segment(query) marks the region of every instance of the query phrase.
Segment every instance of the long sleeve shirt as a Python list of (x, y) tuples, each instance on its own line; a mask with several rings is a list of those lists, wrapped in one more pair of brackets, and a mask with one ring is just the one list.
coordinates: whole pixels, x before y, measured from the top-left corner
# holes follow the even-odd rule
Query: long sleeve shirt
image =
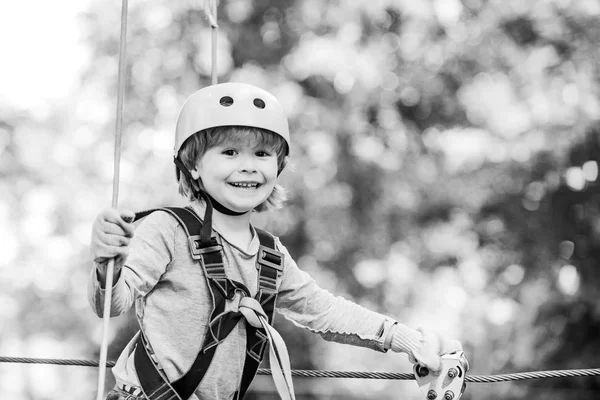
[[(117, 316), (127, 311), (135, 304), (137, 320), (148, 340), (157, 362), (170, 382), (176, 380), (187, 372), (203, 344), (212, 308), (212, 300), (201, 266), (191, 257), (186, 234), (175, 218), (165, 212), (155, 212), (141, 222), (131, 242), (129, 255), (113, 288), (110, 316)], [(276, 239), (276, 248), (284, 254), (284, 268), (278, 283), (277, 312), (296, 325), (320, 335), (327, 340), (385, 351), (384, 342), (395, 321), (322, 289), (306, 272), (300, 270), (285, 247)], [(218, 347), (210, 367), (190, 400), (230, 400), (240, 384), (245, 357), (246, 339), (245, 324), (239, 323)], [(260, 246), (255, 231), (249, 248), (244, 250), (233, 245), (213, 227), (213, 234), (221, 244), (227, 277), (245, 284), (254, 297), (258, 289), (256, 258)], [(135, 336), (122, 352), (113, 370), (117, 383), (139, 387), (133, 359)], [(95, 266), (90, 273), (88, 294), (90, 305), (97, 315), (102, 316), (105, 290), (101, 287)], [(237, 310), (238, 298), (227, 301), (226, 310)]]

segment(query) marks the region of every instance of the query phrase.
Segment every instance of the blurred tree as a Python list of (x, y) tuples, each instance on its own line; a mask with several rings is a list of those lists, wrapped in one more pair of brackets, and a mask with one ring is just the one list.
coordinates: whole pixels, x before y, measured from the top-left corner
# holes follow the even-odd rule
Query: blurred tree
[[(272, 91), (286, 107), (293, 133), (292, 164), (282, 178), (294, 196), (287, 208), (256, 220), (280, 236), (302, 268), (311, 273), (323, 287), (412, 325), (424, 325), (462, 338), (475, 374), (541, 369), (594, 367), (597, 352), (599, 232), (597, 190), (600, 120), (598, 3), (586, 0), (534, 1), (433, 0), (424, 2), (382, 0), (378, 2), (227, 0), (219, 3), (218, 80), (245, 81)], [(27, 338), (44, 331), (63, 341), (75, 341), (91, 355), (97, 350), (97, 325), (83, 301), (88, 264), (86, 242), (94, 214), (109, 202), (118, 37), (118, 13), (103, 2), (93, 2), (82, 20), (93, 60), (81, 81), (81, 91), (52, 117), (13, 113), (0, 119), (0, 190), (3, 194), (0, 216), (5, 226), (17, 226), (4, 241), (6, 265), (16, 260), (23, 273), (14, 288), (2, 288), (17, 300), (14, 331)], [(188, 95), (210, 82), (210, 31), (200, 3), (156, 1), (131, 5), (128, 42), (128, 71), (121, 204), (135, 210), (178, 203), (171, 159), (172, 133), (179, 107)], [(409, 370), (406, 359), (326, 343), (280, 319), (276, 322), (290, 348), (293, 368)], [(600, 389), (597, 377), (469, 386), (465, 399), (596, 398)], [(358, 380), (298, 380), (305, 399), (362, 398), (422, 398), (415, 386)], [(137, 328), (132, 314), (115, 321), (119, 329), (110, 350), (115, 357)], [(251, 398), (265, 398), (272, 387), (266, 379), (257, 379)], [(51, 309), (43, 315), (22, 310)]]
[[(325, 280), (325, 285), (359, 302), (401, 318), (416, 319), (410, 311), (398, 311), (397, 305), (422, 309), (423, 296), (441, 272), (450, 268), (470, 301), (461, 305), (454, 321), (473, 323), (474, 332), (487, 332), (485, 339), (462, 333), (461, 337), (475, 354), (477, 370), (489, 372), (542, 367), (549, 362), (584, 365), (593, 361), (582, 353), (567, 355), (560, 340), (549, 349), (543, 329), (569, 306), (595, 284), (593, 249), (586, 245), (593, 236), (589, 216), (594, 177), (584, 189), (569, 187), (568, 168), (596, 158), (589, 154), (570, 164), (567, 160), (569, 149), (575, 150), (588, 120), (598, 116), (598, 101), (585, 105), (597, 91), (593, 45), (599, 34), (582, 1), (572, 8), (559, 3), (521, 5), (474, 1), (421, 4), (383, 2), (367, 6), (345, 2), (268, 2), (221, 2), (220, 11), (219, 80), (245, 80), (273, 90), (290, 109), (296, 169), (287, 182), (296, 195), (290, 206), (295, 212), (281, 212), (266, 223), (281, 235), (302, 267), (331, 270), (339, 282)], [(168, 137), (176, 106), (190, 93), (209, 82), (209, 33), (200, 8), (156, 2), (149, 13), (146, 7), (132, 9), (132, 33), (129, 40), (132, 78), (127, 100), (132, 130), (150, 129)], [(278, 321), (290, 346), (294, 368), (315, 368), (314, 356), (324, 345), (283, 321)], [(90, 32), (97, 58), (105, 59), (115, 51), (115, 33), (105, 30), (108, 12), (99, 5), (90, 11)], [(399, 266), (384, 264), (394, 248), (429, 273), (392, 287)], [(562, 320), (561, 332), (578, 332), (577, 341), (593, 344), (591, 317)], [(570, 294), (559, 289), (568, 264), (572, 262), (581, 285)], [(482, 282), (459, 282), (472, 271), (482, 276)], [(566, 260), (560, 251), (572, 243), (575, 259)], [(153, 177), (141, 177), (140, 186), (153, 186)], [(487, 398), (508, 398), (502, 391)], [(278, 216), (292, 219), (286, 223), (275, 222)], [(437, 297), (438, 309), (446, 299)], [(508, 323), (510, 328), (497, 329), (498, 325)], [(94, 67), (88, 77), (99, 76)]]

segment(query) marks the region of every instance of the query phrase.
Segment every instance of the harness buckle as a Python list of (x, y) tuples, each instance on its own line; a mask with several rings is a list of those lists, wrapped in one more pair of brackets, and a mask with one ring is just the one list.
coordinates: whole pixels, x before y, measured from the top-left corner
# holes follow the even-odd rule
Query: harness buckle
[(277, 251), (265, 246), (261, 245), (259, 248), (257, 263), (268, 266), (275, 269), (280, 272), (284, 271), (283, 270), (283, 261), (284, 257), (283, 253)]
[(200, 247), (200, 235), (193, 235), (195, 236), (190, 235), (188, 238), (189, 245), (191, 254), (193, 259), (198, 260), (200, 259), (202, 254), (217, 252), (221, 251), (223, 245), (219, 244), (213, 244), (212, 246), (204, 247)]
[(225, 297), (226, 300), (232, 300), (238, 292), (239, 294), (240, 292), (241, 298), (247, 297), (251, 297), (251, 295), (248, 290), (247, 288), (237, 286), (235, 281), (230, 281), (230, 283), (232, 288), (230, 289)]

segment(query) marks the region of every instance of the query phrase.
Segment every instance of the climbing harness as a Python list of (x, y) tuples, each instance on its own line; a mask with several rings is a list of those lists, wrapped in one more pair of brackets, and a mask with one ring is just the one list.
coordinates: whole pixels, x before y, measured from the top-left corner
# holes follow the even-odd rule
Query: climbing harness
[[(258, 291), (255, 298), (251, 297), (250, 291), (244, 284), (230, 279), (226, 275), (221, 246), (213, 236), (208, 240), (202, 237), (202, 219), (190, 208), (176, 208), (166, 207), (147, 211), (136, 214), (136, 219), (142, 218), (153, 212), (160, 210), (167, 212), (176, 219), (186, 232), (191, 255), (203, 269), (207, 285), (213, 300), (213, 308), (203, 345), (191, 367), (185, 375), (176, 381), (168, 382), (159, 371), (159, 366), (154, 362), (151, 348), (144, 333), (140, 331), (135, 350), (135, 366), (143, 392), (148, 400), (171, 399), (188, 399), (198, 386), (209, 368), (217, 347), (243, 318), (247, 321), (247, 342), (246, 355), (241, 382), (234, 398), (241, 400), (255, 376), (263, 356), (266, 344), (270, 344), (270, 362), (273, 369), (273, 377), (278, 391), (282, 399), (295, 400), (287, 350), (281, 336), (271, 327), (277, 292), (277, 281), (283, 269), (284, 255), (276, 249), (274, 236), (264, 231), (256, 229), (260, 244), (257, 257)], [(235, 299), (238, 292), (242, 296), (238, 306), (238, 311), (225, 312), (226, 301)]]

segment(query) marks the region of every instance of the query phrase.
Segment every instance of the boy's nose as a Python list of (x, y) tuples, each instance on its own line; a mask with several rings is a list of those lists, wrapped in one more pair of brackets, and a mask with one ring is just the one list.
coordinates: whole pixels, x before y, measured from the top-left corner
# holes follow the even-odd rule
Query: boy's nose
[(241, 171), (246, 172), (251, 172), (249, 173), (257, 172), (255, 156), (246, 156), (241, 159), (240, 167)]

